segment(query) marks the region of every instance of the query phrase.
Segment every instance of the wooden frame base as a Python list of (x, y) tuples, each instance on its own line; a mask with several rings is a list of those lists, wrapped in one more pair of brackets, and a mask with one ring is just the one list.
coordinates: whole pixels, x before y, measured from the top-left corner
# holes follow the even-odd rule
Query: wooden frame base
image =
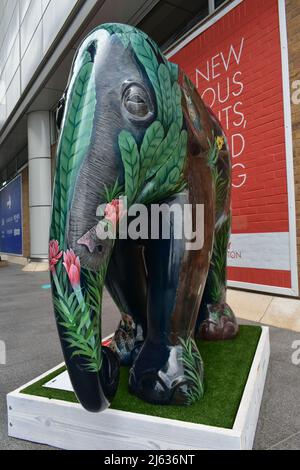
[(253, 361), (234, 424), (232, 429), (227, 429), (128, 412), (109, 409), (99, 414), (90, 413), (84, 410), (79, 404), (36, 396), (22, 394), (21, 390), (52, 372), (61, 367), (61, 364), (32, 381), (7, 395), (8, 419), (8, 436), (45, 444), (64, 449), (145, 450), (164, 449), (252, 449), (268, 366), (270, 352), (269, 335), (269, 327), (262, 327), (262, 332)]

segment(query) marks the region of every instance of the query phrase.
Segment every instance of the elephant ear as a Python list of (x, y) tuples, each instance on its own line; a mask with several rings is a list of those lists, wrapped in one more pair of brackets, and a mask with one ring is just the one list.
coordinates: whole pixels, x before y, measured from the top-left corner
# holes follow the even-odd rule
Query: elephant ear
[(56, 175), (51, 230), (51, 238), (58, 240), (61, 247), (65, 247), (66, 218), (72, 200), (76, 178), (80, 167), (88, 150), (91, 140), (94, 116), (96, 107), (96, 95), (94, 66), (90, 52), (87, 50), (83, 56), (81, 64), (77, 74), (69, 86), (65, 112), (63, 117), (62, 128), (63, 128), (58, 145)]

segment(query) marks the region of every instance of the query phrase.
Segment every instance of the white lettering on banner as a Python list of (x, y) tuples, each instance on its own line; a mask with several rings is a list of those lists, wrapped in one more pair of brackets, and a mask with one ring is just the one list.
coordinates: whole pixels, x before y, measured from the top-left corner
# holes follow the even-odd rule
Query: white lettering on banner
[(277, 232), (272, 233), (259, 233), (233, 234), (231, 235), (227, 253), (227, 264), (231, 267), (239, 267), (276, 270), (290, 270), (289, 233), (287, 232)]
[[(243, 153), (245, 149), (246, 144), (243, 132), (247, 125), (247, 121), (243, 109), (243, 103), (240, 99), (244, 89), (242, 72), (238, 70), (230, 75), (230, 71), (231, 65), (240, 65), (246, 39), (242, 37), (237, 47), (231, 44), (227, 52), (221, 51), (207, 61), (204, 69), (196, 68), (196, 86), (207, 105), (214, 109), (215, 104), (219, 106), (218, 117), (223, 126), (229, 141), (233, 163), (232, 167), (233, 177), (233, 181), (232, 185), (236, 188), (240, 188), (246, 183), (247, 177), (245, 165), (242, 160)], [(210, 81), (217, 79), (217, 83), (212, 84)], [(227, 101), (231, 99), (231, 104), (226, 105)], [(233, 104), (232, 99), (237, 99)], [(207, 81), (207, 87), (204, 86)]]

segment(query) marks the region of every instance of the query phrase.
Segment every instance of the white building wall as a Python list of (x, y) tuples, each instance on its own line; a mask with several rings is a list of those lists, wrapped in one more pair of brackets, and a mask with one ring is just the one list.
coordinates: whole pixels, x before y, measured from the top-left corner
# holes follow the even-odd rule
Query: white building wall
[(0, 130), (11, 113), (22, 93), (25, 89), (37, 68), (69, 15), (79, 0), (0, 0)]

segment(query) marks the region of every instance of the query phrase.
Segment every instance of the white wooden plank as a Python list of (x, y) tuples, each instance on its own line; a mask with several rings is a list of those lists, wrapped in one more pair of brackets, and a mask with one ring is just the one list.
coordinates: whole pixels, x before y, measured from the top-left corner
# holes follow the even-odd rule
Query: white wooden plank
[(246, 449), (252, 449), (259, 413), (269, 361), (270, 352), (269, 331), (269, 327), (262, 327), (262, 333), (252, 365), (239, 408), (234, 424), (233, 429), (241, 433), (241, 448)]
[(11, 436), (47, 444), (66, 449), (180, 449), (212, 449), (223, 448), (238, 449), (240, 437), (232, 430), (176, 421), (162, 418), (147, 416), (115, 410), (107, 410), (99, 414), (87, 412), (79, 405), (39, 397), (8, 395), (8, 407), (9, 435)]

